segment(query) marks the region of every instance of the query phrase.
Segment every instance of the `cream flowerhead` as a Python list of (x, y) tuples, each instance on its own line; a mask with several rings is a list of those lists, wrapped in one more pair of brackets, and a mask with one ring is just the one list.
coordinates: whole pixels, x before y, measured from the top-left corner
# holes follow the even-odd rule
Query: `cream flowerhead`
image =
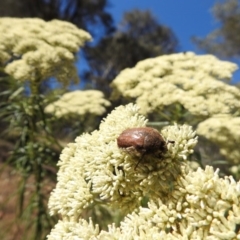
[(118, 228), (113, 224), (108, 226), (108, 231), (100, 231), (98, 225), (94, 226), (90, 218), (89, 222), (82, 219), (75, 221), (66, 219), (58, 222), (48, 237), (48, 240), (59, 239), (83, 239), (106, 240), (104, 239), (129, 240), (137, 239), (144, 240), (167, 239), (172, 240), (183, 239), (199, 239), (203, 240), (214, 239), (231, 240), (240, 238), (239, 223), (240, 225), (240, 208), (239, 204), (240, 198), (240, 182), (236, 183), (232, 177), (219, 178), (218, 171), (213, 172), (213, 168), (208, 166), (205, 171), (199, 168), (197, 171), (190, 171), (177, 179), (175, 188), (168, 199), (155, 201), (150, 200), (148, 207), (140, 207), (137, 212), (133, 212), (127, 215)]
[(239, 146), (240, 140), (240, 117), (235, 117), (232, 115), (216, 115), (200, 123), (197, 128), (197, 133), (202, 136), (214, 143), (218, 145), (220, 149), (220, 153), (224, 156), (231, 162), (235, 164), (239, 164), (240, 162), (240, 150)]
[[(218, 171), (214, 172), (212, 167), (206, 167), (205, 171), (199, 168), (197, 171), (191, 171), (177, 180), (176, 187), (172, 193), (172, 197), (163, 202), (160, 198), (158, 202), (149, 201), (148, 208), (140, 208), (138, 213), (133, 213), (128, 215), (121, 224), (120, 229), (121, 235), (118, 239), (167, 239), (171, 240), (180, 239), (197, 239), (201, 240), (216, 239), (228, 240), (240, 238), (239, 223), (240, 225), (240, 208), (239, 204), (240, 198), (240, 183), (236, 183), (232, 177), (227, 177), (224, 179), (219, 178)], [(116, 236), (118, 235), (116, 230)]]
[[(197, 141), (195, 135), (190, 126), (170, 126), (162, 131), (162, 136), (166, 141), (170, 139), (175, 142), (167, 144), (168, 150), (163, 159), (152, 157), (146, 157), (135, 170), (138, 159), (119, 148), (116, 140), (123, 130), (135, 127), (144, 127), (147, 121), (143, 116), (139, 114), (139, 109), (136, 105), (130, 104), (125, 107), (121, 106), (115, 109), (100, 125), (100, 129), (89, 134), (84, 134), (76, 139), (74, 143), (65, 148), (61, 155), (59, 163), (60, 169), (58, 175), (58, 183), (50, 198), (49, 205), (51, 214), (59, 213), (63, 216), (73, 217), (77, 219), (84, 208), (88, 207), (91, 202), (99, 201), (112, 207), (116, 207), (124, 212), (130, 212), (138, 206), (143, 196), (149, 195), (156, 199), (170, 191), (174, 186), (174, 182), (181, 173), (181, 166), (184, 165), (184, 161), (191, 152)], [(160, 188), (156, 192), (156, 185)]]
[(162, 135), (166, 142), (170, 140), (175, 142), (166, 144), (168, 149), (165, 155), (160, 159), (155, 156), (149, 156), (144, 159), (135, 170), (136, 163), (140, 159), (119, 148), (116, 141), (119, 135), (126, 129), (136, 127), (144, 127), (147, 121), (143, 116), (139, 114), (139, 109), (136, 105), (130, 104), (126, 106), (121, 106), (117, 108), (103, 120), (98, 131), (95, 131), (90, 134), (84, 134), (76, 139), (74, 143), (68, 145), (61, 154), (59, 163), (60, 169), (58, 175), (58, 182), (55, 190), (52, 192), (49, 203), (50, 213), (53, 214), (58, 213), (71, 218), (78, 219), (82, 211), (92, 203), (96, 202), (106, 204), (112, 208), (116, 207), (124, 212), (131, 212), (139, 206), (141, 199), (145, 196), (151, 196), (152, 199), (156, 200), (161, 197), (166, 198), (169, 192), (174, 189), (174, 183), (182, 173), (182, 168), (188, 155), (192, 153), (193, 148), (197, 142), (195, 135), (190, 126), (169, 126), (162, 131)]
[(41, 19), (21, 18), (0, 18), (0, 66), (4, 67), (5, 72), (11, 75), (16, 79), (22, 81), (32, 81), (36, 83), (51, 77), (56, 77), (61, 82), (67, 85), (71, 80), (78, 82), (78, 76), (75, 65), (75, 55), (84, 44), (87, 41), (91, 40), (91, 36), (86, 32), (78, 28), (70, 23), (58, 20), (54, 20), (47, 22)]
[[(171, 240), (182, 239), (221, 239), (228, 240), (240, 238), (240, 232), (238, 227), (240, 223), (240, 183), (236, 183), (232, 177), (219, 178), (218, 171), (214, 171), (212, 167), (206, 167), (205, 171), (200, 168), (196, 171), (189, 169), (186, 160), (198, 140), (190, 127), (186, 125), (180, 126), (176, 125), (167, 127), (160, 132), (167, 144), (167, 151), (160, 160), (155, 156), (149, 156), (140, 163), (137, 169), (134, 169), (137, 159), (126, 151), (119, 149), (116, 140), (123, 130), (130, 128), (145, 127), (146, 119), (139, 113), (139, 109), (136, 105), (130, 104), (118, 107), (103, 120), (98, 131), (82, 135), (64, 149), (61, 155), (59, 163), (58, 182), (56, 188), (52, 193), (49, 202), (50, 214), (60, 214), (61, 218), (48, 236), (48, 240), (63, 239), (105, 240), (109, 239), (123, 240), (144, 239), (167, 239)], [(95, 204), (103, 204), (115, 209), (119, 209), (127, 215), (117, 228), (114, 223), (108, 226), (108, 230), (100, 230), (97, 224), (95, 227), (91, 220), (84, 220), (81, 214), (83, 210)], [(143, 196), (147, 196), (149, 201), (148, 207), (139, 207), (139, 203)]]
[(97, 236), (99, 233), (99, 229), (93, 225), (92, 221), (90, 220), (89, 224), (86, 220), (81, 219), (79, 222), (69, 221), (60, 220), (52, 231), (50, 236), (48, 236), (48, 240), (73, 240), (82, 239), (87, 240), (91, 239), (91, 237)]
[(113, 81), (111, 85), (113, 89), (112, 99), (119, 99), (123, 98), (136, 103), (141, 109), (141, 113), (146, 115), (153, 113), (160, 115), (166, 113), (173, 120), (176, 114), (176, 109), (181, 109), (186, 116), (186, 121), (193, 121), (193, 117), (201, 120), (218, 113), (230, 114), (240, 110), (240, 92), (237, 87), (224, 83), (224, 81), (231, 79), (232, 73), (237, 69), (237, 65), (226, 61), (222, 61), (211, 55), (205, 55), (199, 56), (189, 52), (186, 53), (182, 53), (166, 55), (148, 59), (138, 62), (135, 67), (123, 70)]
[(86, 115), (90, 114), (99, 116), (103, 115), (106, 111), (106, 106), (110, 106), (110, 102), (105, 99), (104, 98), (104, 94), (101, 92), (97, 90), (88, 90), (82, 91), (79, 90), (70, 92), (63, 94), (60, 99), (50, 104), (45, 108), (45, 112), (53, 114), (57, 117), (62, 117), (70, 114), (79, 115)]

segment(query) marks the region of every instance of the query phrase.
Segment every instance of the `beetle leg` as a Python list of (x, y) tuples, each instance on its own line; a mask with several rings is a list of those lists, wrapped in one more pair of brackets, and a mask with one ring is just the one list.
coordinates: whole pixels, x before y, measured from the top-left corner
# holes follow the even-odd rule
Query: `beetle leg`
[(167, 143), (175, 144), (175, 141), (171, 140), (167, 140)]
[(145, 151), (141, 156), (134, 169), (135, 170), (136, 170), (140, 162), (142, 161), (145, 154)]

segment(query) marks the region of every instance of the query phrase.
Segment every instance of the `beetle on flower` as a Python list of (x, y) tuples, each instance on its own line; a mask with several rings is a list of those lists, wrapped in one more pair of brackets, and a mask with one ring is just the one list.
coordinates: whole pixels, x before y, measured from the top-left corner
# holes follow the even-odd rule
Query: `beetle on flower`
[(142, 160), (145, 155), (149, 155), (152, 154), (158, 156), (160, 159), (167, 150), (167, 147), (166, 142), (157, 130), (153, 128), (147, 127), (140, 127), (138, 128), (132, 128), (124, 130), (117, 139), (117, 143), (119, 148), (121, 148), (134, 155), (140, 157), (139, 160), (136, 165), (135, 170), (139, 164)]

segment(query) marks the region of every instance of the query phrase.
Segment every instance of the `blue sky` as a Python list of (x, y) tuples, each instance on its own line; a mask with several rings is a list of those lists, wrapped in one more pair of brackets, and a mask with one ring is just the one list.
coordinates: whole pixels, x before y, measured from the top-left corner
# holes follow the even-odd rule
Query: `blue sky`
[(212, 0), (118, 0), (111, 0), (110, 5), (108, 9), (114, 18), (115, 22), (118, 23), (121, 19), (124, 12), (129, 11), (135, 8), (146, 10), (150, 10), (157, 19), (161, 23), (171, 28), (177, 36), (179, 40), (181, 50), (185, 51), (189, 50), (197, 52), (197, 48), (192, 44), (190, 38), (195, 35), (196, 36), (201, 36), (203, 37), (209, 33), (217, 24), (211, 14), (211, 8), (216, 1)]
[[(143, 10), (150, 10), (157, 19), (161, 23), (171, 28), (177, 37), (179, 42), (180, 51), (193, 51), (196, 53), (202, 53), (191, 41), (192, 36), (204, 37), (205, 36), (218, 26), (218, 24), (211, 14), (211, 9), (213, 5), (218, 1), (215, 0), (109, 0), (110, 4), (108, 10), (112, 15), (116, 24), (120, 21), (124, 12), (129, 11), (135, 8)], [(235, 73), (233, 78), (235, 82), (240, 80), (240, 69)]]

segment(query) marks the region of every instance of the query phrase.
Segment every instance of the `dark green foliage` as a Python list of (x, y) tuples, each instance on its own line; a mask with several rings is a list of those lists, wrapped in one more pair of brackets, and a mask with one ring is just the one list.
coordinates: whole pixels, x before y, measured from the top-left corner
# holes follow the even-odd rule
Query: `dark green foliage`
[[(21, 181), (17, 190), (18, 202), (18, 217), (25, 226), (25, 233), (28, 233), (27, 229), (31, 229), (35, 239), (43, 239), (50, 230), (54, 223), (53, 219), (48, 215), (46, 189), (44, 182), (51, 182), (54, 184), (56, 176), (56, 163), (59, 158), (59, 155), (62, 148), (53, 136), (51, 132), (50, 124), (46, 118), (43, 110), (46, 103), (44, 96), (31, 89), (31, 95), (27, 95), (21, 83), (11, 77), (2, 75), (0, 81), (6, 90), (1, 92), (0, 96), (1, 100), (1, 137), (11, 144), (11, 150), (8, 159), (2, 159), (4, 163), (12, 167), (21, 177)], [(3, 145), (0, 143), (0, 149), (3, 149)], [(13, 189), (14, 193), (17, 189)], [(33, 222), (31, 219), (35, 219)]]

